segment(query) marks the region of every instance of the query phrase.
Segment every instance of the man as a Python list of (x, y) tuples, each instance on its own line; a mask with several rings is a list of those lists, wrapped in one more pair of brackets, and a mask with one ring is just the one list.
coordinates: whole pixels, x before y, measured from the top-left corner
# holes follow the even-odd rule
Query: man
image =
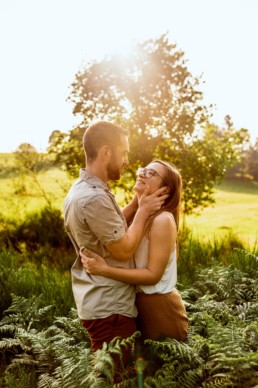
[[(86, 130), (83, 138), (83, 142), (86, 160), (86, 168), (80, 170), (80, 177), (72, 186), (64, 202), (64, 217), (66, 230), (74, 246), (78, 256), (72, 268), (72, 286), (78, 314), (90, 336), (92, 349), (96, 350), (102, 347), (103, 341), (108, 342), (113, 338), (117, 336), (124, 338), (132, 335), (136, 330), (135, 317), (137, 313), (134, 303), (135, 299), (135, 286), (100, 276), (96, 276), (87, 274), (80, 260), (79, 252), (84, 246), (104, 257), (110, 265), (128, 268), (134, 268), (132, 256), (143, 234), (145, 223), (148, 217), (154, 212), (159, 209), (167, 196), (162, 194), (162, 189), (153, 194), (148, 196), (148, 188), (139, 204), (134, 200), (121, 212), (108, 186), (108, 180), (119, 180), (122, 169), (128, 164), (128, 132), (108, 122), (102, 121), (89, 126)], [(128, 229), (125, 221), (134, 218)]]

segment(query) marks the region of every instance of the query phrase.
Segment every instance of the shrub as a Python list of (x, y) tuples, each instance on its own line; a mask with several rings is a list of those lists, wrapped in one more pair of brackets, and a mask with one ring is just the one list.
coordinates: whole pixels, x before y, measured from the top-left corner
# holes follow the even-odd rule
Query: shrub
[(27, 254), (37, 262), (47, 262), (61, 266), (65, 269), (66, 268), (70, 267), (71, 260), (75, 258), (75, 254), (74, 249), (64, 229), (64, 224), (62, 215), (60, 210), (49, 207), (46, 207), (38, 212), (30, 214), (21, 224), (17, 224), (14, 222), (8, 222), (0, 233), (0, 244), (7, 249), (13, 249), (21, 253)]
[(66, 248), (70, 245), (68, 238), (64, 230), (63, 221), (62, 215), (60, 210), (48, 207), (44, 207), (39, 213), (35, 213), (28, 216), (26, 220), (17, 228), (12, 237), (17, 241), (26, 245), (26, 249), (30, 251), (37, 249), (45, 245), (55, 248), (63, 247)]

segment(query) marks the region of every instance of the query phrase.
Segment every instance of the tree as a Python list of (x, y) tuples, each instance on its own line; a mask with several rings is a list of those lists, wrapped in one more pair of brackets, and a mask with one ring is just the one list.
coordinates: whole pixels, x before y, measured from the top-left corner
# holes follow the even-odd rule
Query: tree
[(40, 164), (40, 160), (41, 158), (34, 146), (28, 143), (21, 143), (17, 148), (15, 152), (15, 157), (18, 162), (20, 167), (29, 171), (33, 171), (38, 170)]
[(21, 143), (17, 148), (15, 152), (15, 157), (18, 163), (18, 167), (20, 171), (21, 184), (20, 188), (15, 192), (18, 193), (28, 194), (25, 185), (25, 175), (29, 175), (39, 190), (42, 196), (46, 201), (49, 207), (52, 207), (49, 197), (39, 181), (38, 176), (39, 172), (43, 170), (46, 166), (46, 159), (43, 154), (38, 153), (36, 149), (31, 144), (27, 143)]
[(82, 127), (78, 127), (72, 130), (67, 134), (60, 131), (53, 131), (49, 138), (48, 153), (53, 156), (56, 164), (60, 164), (64, 165), (66, 169), (70, 176), (74, 178), (78, 176), (78, 170), (85, 165), (85, 159), (83, 151), (82, 139), (85, 129), (82, 125)]
[[(177, 49), (175, 44), (170, 44), (166, 34), (155, 40), (149, 40), (138, 45), (130, 59), (123, 60), (115, 56), (108, 56), (99, 62), (93, 61), (76, 74), (72, 87), (70, 99), (74, 104), (73, 114), (82, 116), (81, 125), (71, 131), (68, 135), (62, 134), (51, 149), (58, 154), (59, 160), (64, 162), (71, 174), (75, 173), (74, 167), (83, 166), (84, 162), (81, 140), (85, 128), (93, 121), (103, 119), (110, 120), (128, 129), (130, 133), (130, 166), (126, 172), (127, 180), (117, 184), (123, 187), (127, 185), (131, 187), (135, 169), (140, 165), (146, 165), (155, 157), (171, 161), (176, 164), (182, 173), (184, 184), (184, 212), (190, 212), (197, 207), (205, 206), (212, 201), (212, 186), (223, 176), (225, 167), (231, 163), (236, 154), (235, 146), (243, 139), (231, 127), (220, 133), (209, 125), (210, 107), (205, 106), (202, 101), (202, 93), (199, 89), (201, 78), (192, 76), (187, 67), (183, 51)], [(225, 139), (234, 139), (229, 142), (230, 152), (225, 154)], [(220, 168), (223, 161), (224, 168)]]
[(254, 145), (253, 146), (251, 145), (248, 151), (247, 156), (247, 162), (249, 175), (255, 180), (258, 181), (258, 138), (256, 138), (256, 141)]
[(248, 134), (248, 143), (244, 144), (239, 153), (240, 155), (240, 160), (235, 163), (232, 167), (227, 170), (226, 177), (232, 179), (245, 179), (258, 181), (258, 137), (253, 145)]

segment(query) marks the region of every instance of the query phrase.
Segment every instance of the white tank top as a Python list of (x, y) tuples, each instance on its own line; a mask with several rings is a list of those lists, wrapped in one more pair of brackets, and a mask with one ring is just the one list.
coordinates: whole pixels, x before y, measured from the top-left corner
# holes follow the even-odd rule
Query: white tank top
[[(141, 291), (147, 294), (152, 294), (156, 293), (163, 294), (170, 292), (173, 290), (177, 282), (177, 265), (176, 248), (171, 252), (170, 257), (163, 275), (159, 282), (154, 285), (138, 285), (138, 291)], [(148, 266), (149, 241), (148, 236), (144, 235), (136, 251), (135, 252), (134, 257), (136, 268), (144, 268)]]

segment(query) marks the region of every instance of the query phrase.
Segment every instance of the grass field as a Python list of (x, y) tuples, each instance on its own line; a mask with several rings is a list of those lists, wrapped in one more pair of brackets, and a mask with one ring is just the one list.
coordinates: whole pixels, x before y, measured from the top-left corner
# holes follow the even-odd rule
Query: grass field
[[(0, 156), (0, 189), (1, 193), (0, 198), (0, 215), (4, 218), (22, 220), (28, 212), (33, 212), (47, 205), (47, 202), (43, 195), (42, 188), (44, 191), (46, 196), (53, 206), (61, 209), (64, 198), (71, 184), (71, 180), (67, 176), (66, 172), (58, 168), (52, 168), (46, 171), (40, 172), (36, 177), (40, 185), (37, 185), (33, 177), (13, 172), (11, 169), (15, 164), (15, 159), (13, 154), (1, 154)], [(6, 168), (7, 173), (4, 172)]]
[(194, 236), (198, 236), (201, 238), (216, 238), (230, 232), (238, 235), (241, 240), (245, 241), (247, 245), (253, 246), (258, 240), (258, 182), (232, 181), (225, 181), (219, 186), (215, 188), (215, 204), (203, 210), (199, 216), (190, 215), (186, 218), (187, 226), (191, 228)]
[[(192, 215), (186, 217), (186, 225), (191, 228), (193, 235), (210, 240), (222, 236), (227, 233), (231, 232), (239, 236), (240, 239), (245, 241), (247, 245), (253, 246), (258, 239), (258, 182), (238, 181), (225, 181), (219, 186), (215, 188), (215, 204), (203, 210), (199, 216)], [(0, 199), (0, 211), (2, 218), (19, 219), (26, 217), (26, 214), (46, 205), (46, 200), (44, 199), (40, 190), (30, 177), (11, 174), (3, 174), (3, 169), (11, 166), (15, 163), (13, 154), (0, 154), (0, 165), (1, 169), (0, 188), (1, 192)], [(57, 168), (53, 168), (47, 171), (41, 172), (38, 176), (38, 180), (52, 204), (61, 210), (64, 198), (71, 183), (65, 172)]]

